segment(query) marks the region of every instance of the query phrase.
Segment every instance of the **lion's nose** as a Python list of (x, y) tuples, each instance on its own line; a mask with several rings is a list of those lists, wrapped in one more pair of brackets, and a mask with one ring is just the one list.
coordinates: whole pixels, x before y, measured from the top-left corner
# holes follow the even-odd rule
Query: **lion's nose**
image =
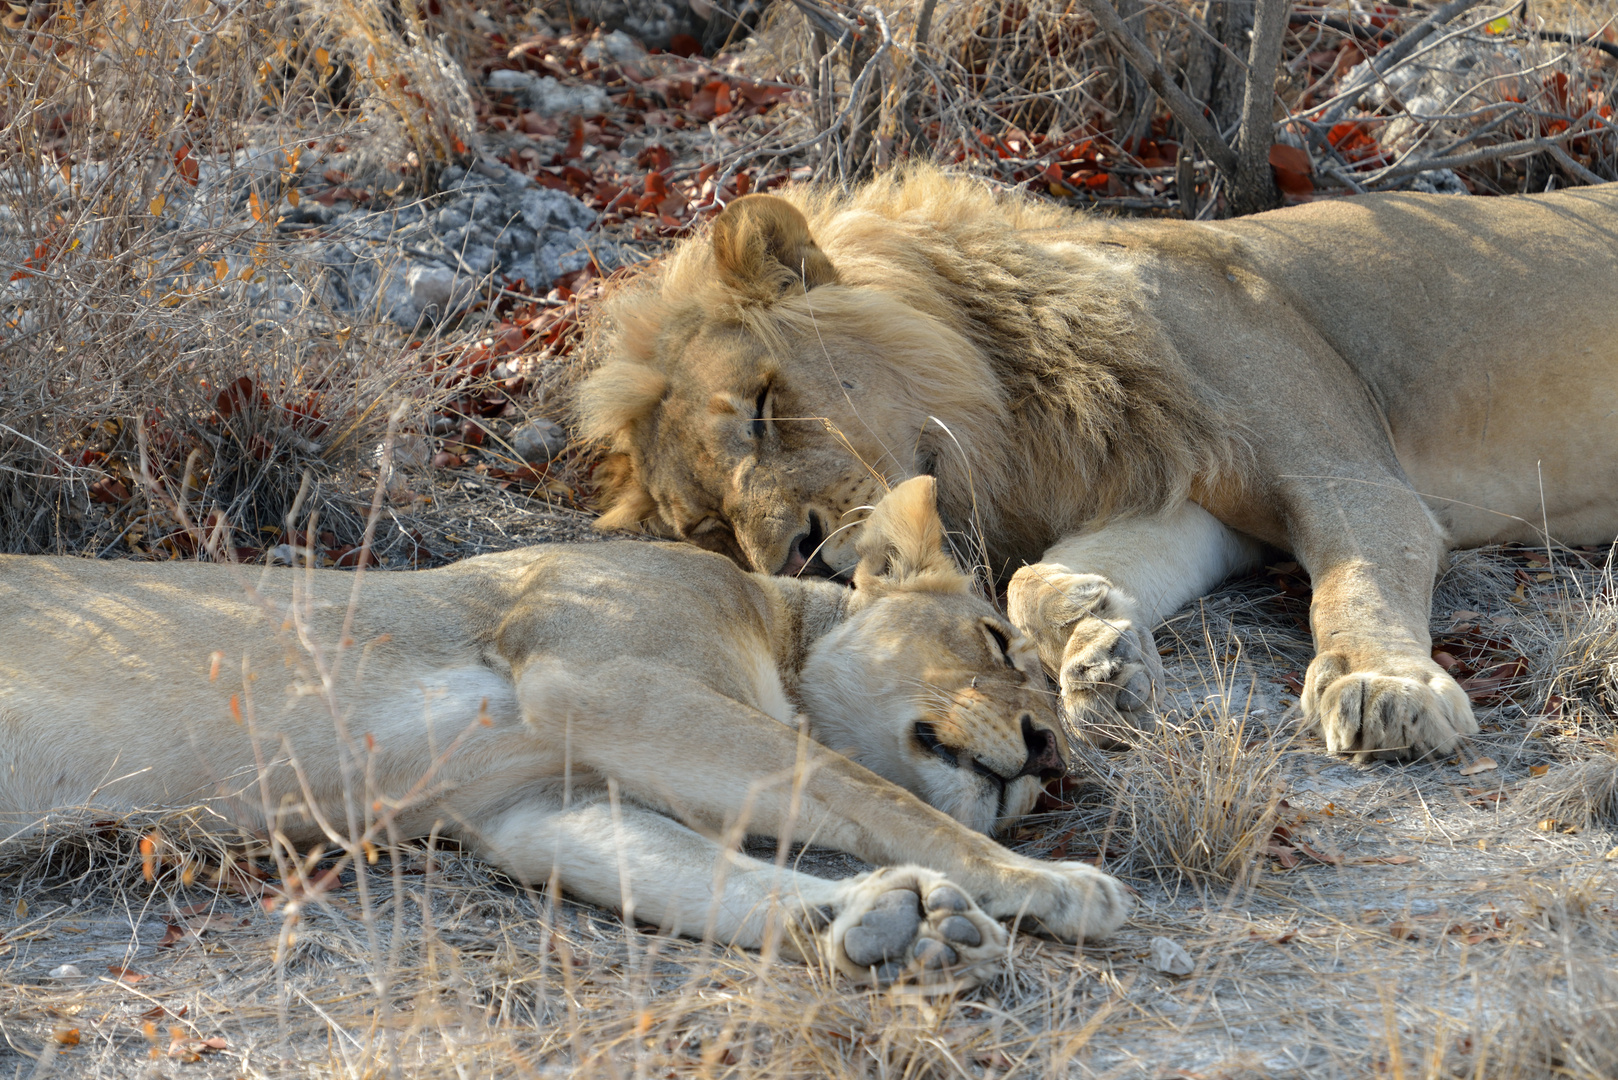
[(1067, 771), (1067, 763), (1062, 755), (1059, 740), (1051, 730), (1035, 724), (1032, 714), (1024, 714), (1021, 719), (1021, 729), (1027, 750), (1027, 756), (1018, 776), (1034, 776), (1046, 780), (1063, 776)]

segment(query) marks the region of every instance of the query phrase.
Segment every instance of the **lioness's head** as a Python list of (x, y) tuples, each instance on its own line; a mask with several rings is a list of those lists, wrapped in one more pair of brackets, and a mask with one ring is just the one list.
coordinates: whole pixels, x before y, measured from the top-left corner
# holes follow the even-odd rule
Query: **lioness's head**
[(877, 505), (861, 532), (848, 618), (815, 644), (804, 667), (801, 691), (814, 737), (916, 794), (966, 825), (988, 833), (1031, 810), (1043, 780), (1066, 772), (1067, 746), (1035, 647), (1009, 621), (973, 593), (971, 579), (957, 568), (943, 546), (943, 528), (935, 509), (933, 478), (920, 476), (898, 486)]
[[(862, 253), (835, 267), (815, 239), (799, 205), (771, 195), (736, 199), (714, 222), (708, 237), (683, 244), (660, 272), (621, 294), (611, 306), (611, 354), (580, 391), (586, 433), (609, 444), (602, 528), (642, 525), (732, 556), (755, 571), (795, 573), (806, 566), (847, 579), (858, 559), (856, 526), (890, 484), (935, 469), (939, 443), (948, 442), (952, 462), (972, 452), (976, 429), (939, 404), (956, 396), (970, 413), (998, 400), (971, 345), (914, 298), (859, 283), (884, 259), (891, 274), (925, 274), (925, 254), (858, 236), (860, 217), (846, 208), (818, 214), (828, 232)], [(949, 432), (928, 419), (934, 412), (952, 416)], [(816, 214), (810, 192), (793, 197)]]

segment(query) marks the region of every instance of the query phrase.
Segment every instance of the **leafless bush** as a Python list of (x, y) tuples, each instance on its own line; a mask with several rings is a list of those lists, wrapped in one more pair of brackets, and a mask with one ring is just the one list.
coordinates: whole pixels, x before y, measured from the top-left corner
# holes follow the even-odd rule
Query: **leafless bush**
[[(815, 175), (844, 181), (910, 153), (970, 164), (1008, 183), (1028, 184), (1074, 202), (1206, 216), (1278, 206), (1283, 198), (1411, 186), (1442, 190), (1539, 191), (1549, 183), (1582, 185), (1618, 177), (1618, 130), (1613, 127), (1613, 88), (1618, 82), (1618, 46), (1602, 37), (1600, 21), (1577, 16), (1562, 30), (1469, 0), (1456, 0), (1434, 11), (1368, 15), (1356, 8), (1275, 3), (1010, 0), (940, 0), (919, 5), (841, 5), (821, 0), (781, 5), (754, 48), (755, 57), (801, 76), (814, 102), (792, 140), (816, 151)], [(1257, 139), (1241, 132), (1263, 125)]]
[[(270, 544), (307, 472), (356, 467), (379, 441), (393, 400), (436, 393), (430, 378), (403, 359), (398, 329), (337, 316), (325, 306), (319, 267), (297, 263), (277, 225), (278, 209), (298, 199), (292, 181), (310, 144), (365, 140), (364, 103), (373, 98), (353, 88), (337, 37), (308, 29), (310, 17), (288, 5), (221, 8), (188, 0), (57, 10), (7, 36), (0, 104), (0, 441), (0, 547), (10, 551), (131, 550), (190, 556), (205, 548), (223, 559)], [(415, 68), (397, 69), (412, 52), (395, 47), (383, 56), (355, 54), (374, 87), (402, 88), (408, 74), (438, 92)], [(465, 95), (436, 110), (457, 116)]]

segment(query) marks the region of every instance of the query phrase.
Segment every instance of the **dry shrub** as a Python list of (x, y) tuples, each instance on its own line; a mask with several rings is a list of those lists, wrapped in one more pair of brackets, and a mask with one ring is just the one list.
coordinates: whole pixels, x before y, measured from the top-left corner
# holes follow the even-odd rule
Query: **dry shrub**
[[(1051, 0), (943, 0), (935, 5), (804, 2), (778, 6), (750, 55), (759, 65), (804, 80), (812, 102), (790, 140), (812, 150), (815, 176), (848, 181), (913, 153), (959, 164), (1081, 204), (1205, 215), (1228, 213), (1228, 177), (1212, 167), (1206, 147), (1194, 147), (1136, 69), (1096, 27), (1084, 4)], [(1612, 129), (1618, 46), (1606, 39), (1583, 43), (1606, 19), (1598, 12), (1567, 10), (1558, 27), (1504, 8), (1463, 11), (1396, 62), (1381, 51), (1417, 28), (1428, 9), (1292, 8), (1276, 79), (1275, 129), (1263, 139), (1290, 144), (1276, 180), (1290, 196), (1404, 188), (1502, 194), (1595, 183), (1618, 176), (1618, 137)], [(1230, 146), (1239, 127), (1253, 8), (1239, 4), (1111, 2), (1125, 23), (1175, 81), (1206, 108)]]
[(1171, 888), (1179, 884), (1217, 883), (1239, 887), (1249, 883), (1278, 823), (1282, 787), (1280, 768), (1285, 739), (1246, 714), (1238, 698), (1226, 696), (1186, 717), (1159, 716), (1156, 729), (1120, 757), (1081, 747), (1079, 769), (1093, 775), (1106, 792), (1106, 802), (1117, 809), (1115, 820), (1109, 816), (1108, 827), (1128, 851), (1122, 869), (1132, 875), (1151, 874)]
[[(15, 551), (131, 551), (172, 556), (254, 554), (286, 516), (306, 473), (325, 478), (363, 464), (380, 439), (395, 399), (433, 399), (440, 389), (401, 350), (401, 330), (327, 308), (321, 267), (298, 263), (276, 221), (312, 142), (365, 141), (363, 95), (332, 39), (311, 36), (310, 17), (285, 4), (221, 9), (196, 0), (139, 0), (79, 8), (33, 5), (46, 13), (6, 39), (0, 102), (0, 372), (0, 549)], [(333, 508), (327, 523), (355, 542), (359, 517)]]

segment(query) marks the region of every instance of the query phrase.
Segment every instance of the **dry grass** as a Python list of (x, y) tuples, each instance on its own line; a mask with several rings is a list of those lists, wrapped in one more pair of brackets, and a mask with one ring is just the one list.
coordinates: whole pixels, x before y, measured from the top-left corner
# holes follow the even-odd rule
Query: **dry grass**
[[(1618, 746), (1613, 745), (1618, 616), (1606, 553), (1464, 553), (1439, 585), (1433, 632), (1475, 678), (1491, 771), (1463, 776), (1455, 764), (1349, 766), (1298, 728), (1292, 684), (1309, 657), (1302, 576), (1283, 567), (1224, 589), (1158, 632), (1171, 683), (1153, 734), (1125, 753), (1087, 751), (1074, 788), (1009, 841), (1035, 854), (1098, 859), (1141, 892), (1140, 915), (1113, 941), (1072, 948), (1019, 938), (1013, 975), (955, 1001), (851, 990), (809, 967), (659, 934), (511, 881), (462, 853), (401, 844), (371, 864), (233, 838), (202, 810), (58, 814), (39, 835), (0, 846), (0, 1075), (156, 1076), (1003, 1077), (1612, 1077), (1617, 1043)], [(266, 545), (298, 495), (350, 543), (363, 531), (378, 476), (372, 454), (400, 401), (403, 427), (423, 429), (448, 392), (414, 359), (399, 328), (329, 311), (280, 234), (246, 207), (283, 204), (294, 170), (345, 143), (348, 163), (405, 199), (466, 143), (469, 78), (490, 48), (471, 8), (441, 2), (432, 23), (414, 5), (220, 8), (179, 0), (97, 4), (64, 22), (7, 31), (0, 105), (0, 271), (0, 352), (0, 548), (177, 558)], [(992, 4), (939, 6), (932, 51), (912, 70), (904, 48), (916, 11), (888, 11), (889, 52), (867, 58), (876, 118), (850, 110), (838, 135), (779, 159), (836, 174), (902, 149), (904, 95), (923, 86), (936, 148), (966, 134), (1128, 119), (1134, 100), (1115, 59), (1070, 12), (1036, 5), (1007, 27)], [(588, 517), (471, 476), (417, 468), (379, 506), (378, 550), (389, 565), (588, 534)], [(848, 104), (846, 67), (783, 138), (824, 129)], [(1182, 943), (1197, 967), (1182, 979), (1144, 962), (1156, 936)], [(1148, 9), (1165, 56), (1190, 39), (1182, 6)], [(477, 321), (435, 328), (424, 352), (442, 351), (478, 334)], [(1611, 14), (1573, 1), (1547, 16), (1583, 30)], [(203, 189), (228, 192), (229, 214), (181, 213)], [(1012, 180), (1032, 161), (994, 153), (978, 162)], [(854, 872), (852, 861), (808, 852), (804, 865), (829, 874)], [(50, 978), (66, 962), (84, 977)]]

